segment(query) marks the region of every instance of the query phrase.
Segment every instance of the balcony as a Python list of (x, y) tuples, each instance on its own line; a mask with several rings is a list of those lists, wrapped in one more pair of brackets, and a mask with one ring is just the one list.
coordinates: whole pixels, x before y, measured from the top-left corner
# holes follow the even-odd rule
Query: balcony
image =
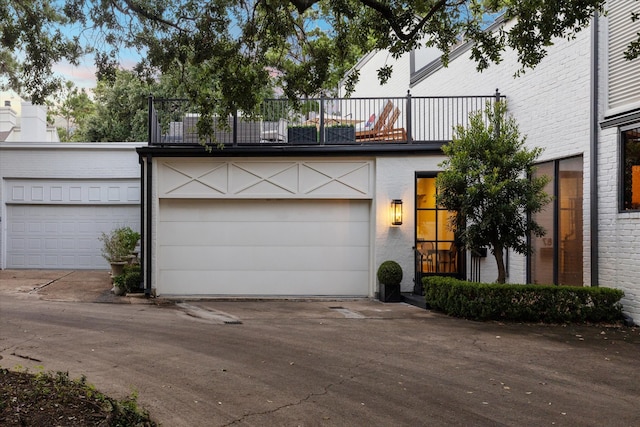
[(497, 92), (490, 96), (420, 97), (414, 96), (374, 98), (332, 98), (324, 97), (301, 100), (297, 102), (280, 99), (267, 99), (256, 111), (249, 114), (240, 112), (221, 120), (216, 116), (205, 126), (197, 109), (185, 99), (149, 99), (149, 146), (167, 148), (206, 145), (225, 147), (279, 147), (348, 146), (405, 145), (445, 143), (452, 139), (454, 126), (468, 124), (470, 112), (484, 111), (486, 104), (505, 98)]

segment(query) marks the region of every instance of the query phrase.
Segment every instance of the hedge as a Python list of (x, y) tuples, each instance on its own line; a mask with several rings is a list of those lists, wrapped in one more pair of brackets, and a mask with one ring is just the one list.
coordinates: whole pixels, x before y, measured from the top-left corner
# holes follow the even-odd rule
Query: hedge
[(476, 320), (497, 320), (556, 323), (595, 322), (616, 322), (623, 320), (622, 307), (619, 301), (625, 294), (620, 290), (601, 287), (585, 287), (534, 285), (494, 284), (468, 282), (448, 277), (431, 276), (423, 278), (426, 302), (429, 307), (453, 316)]

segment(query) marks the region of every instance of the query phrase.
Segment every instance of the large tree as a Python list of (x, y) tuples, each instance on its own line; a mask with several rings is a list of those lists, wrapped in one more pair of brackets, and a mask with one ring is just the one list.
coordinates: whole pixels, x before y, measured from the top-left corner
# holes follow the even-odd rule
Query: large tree
[(96, 105), (89, 96), (86, 90), (77, 88), (73, 82), (67, 81), (61, 91), (55, 95), (47, 114), (57, 115), (65, 120), (65, 127), (58, 127), (58, 133), (62, 142), (81, 142), (85, 140), (84, 131), (90, 117), (95, 113)]
[[(445, 63), (450, 49), (459, 42), (459, 36), (476, 43), (471, 53), (481, 69), (501, 60), (501, 53), (507, 46), (516, 50), (522, 67), (534, 67), (544, 56), (546, 47), (557, 37), (569, 37), (588, 26), (592, 15), (603, 11), (606, 0), (240, 0), (6, 0), (0, 3), (0, 71), (14, 87), (19, 85), (36, 102), (41, 101), (60, 83), (51, 72), (51, 66), (64, 58), (75, 63), (88, 48), (93, 50), (101, 77), (112, 76), (119, 63), (118, 51), (123, 47), (138, 49), (144, 58), (136, 69), (151, 76), (170, 71), (178, 73), (186, 94), (206, 110), (217, 109), (221, 113), (237, 107), (248, 111), (259, 102), (277, 75), (276, 83), (290, 97), (309, 95), (330, 87), (361, 54), (373, 48), (383, 48), (398, 56), (421, 45), (435, 46), (441, 49)], [(506, 19), (517, 18), (516, 25), (507, 30), (485, 33), (487, 21), (503, 12)], [(382, 80), (388, 78), (391, 68), (385, 66), (378, 72)], [(630, 46), (628, 51), (631, 58), (639, 53)]]
[(496, 259), (498, 271), (497, 283), (504, 283), (506, 278), (504, 251), (512, 248), (516, 253), (529, 254), (530, 248), (526, 239), (528, 235), (543, 236), (544, 229), (533, 220), (532, 214), (541, 211), (550, 200), (550, 196), (543, 191), (549, 178), (545, 176), (533, 177), (534, 163), (541, 151), (538, 147), (530, 150), (524, 146), (526, 138), (521, 136), (515, 119), (507, 114), (505, 101), (486, 106), (485, 112), (472, 113), (468, 127), (457, 126), (452, 142), (443, 147), (443, 152), (448, 158), (440, 164), (444, 170), (436, 177), (437, 193), (436, 200), (439, 205), (457, 213), (451, 225), (456, 233), (456, 237), (464, 247), (473, 251), (487, 246)]

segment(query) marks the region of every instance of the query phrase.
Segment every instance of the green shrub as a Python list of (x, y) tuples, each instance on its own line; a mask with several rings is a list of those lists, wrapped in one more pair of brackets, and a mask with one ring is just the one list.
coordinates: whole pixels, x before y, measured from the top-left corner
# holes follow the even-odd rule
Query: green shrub
[(140, 287), (140, 283), (142, 279), (142, 274), (141, 269), (139, 264), (127, 264), (124, 268), (123, 273), (119, 275), (113, 277), (113, 281), (114, 285), (122, 289), (127, 293), (139, 293), (143, 291)]
[(127, 293), (134, 293), (141, 292), (140, 283), (142, 279), (142, 275), (141, 268), (139, 264), (130, 264), (125, 266), (123, 274), (124, 278), (124, 285)]
[(125, 280), (125, 276), (124, 274), (120, 274), (120, 275), (113, 276), (113, 282), (114, 286), (115, 286), (126, 291)]
[(423, 278), (426, 304), (432, 308), (453, 316), (477, 320), (499, 320), (556, 323), (587, 322), (616, 322), (622, 320), (622, 307), (619, 301), (625, 295), (622, 291), (610, 288), (532, 285), (492, 284), (467, 282), (448, 277), (430, 276)]
[(403, 274), (401, 266), (395, 261), (388, 260), (382, 263), (379, 268), (377, 272), (377, 277), (380, 283), (388, 285), (399, 285), (402, 280)]

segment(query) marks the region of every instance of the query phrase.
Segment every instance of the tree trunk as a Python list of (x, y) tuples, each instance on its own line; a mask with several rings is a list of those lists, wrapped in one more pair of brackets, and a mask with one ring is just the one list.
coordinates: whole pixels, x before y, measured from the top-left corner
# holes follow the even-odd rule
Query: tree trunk
[(503, 248), (494, 246), (494, 256), (496, 260), (497, 264), (498, 272), (498, 277), (495, 283), (504, 284), (506, 280), (506, 272), (504, 262), (504, 255)]

